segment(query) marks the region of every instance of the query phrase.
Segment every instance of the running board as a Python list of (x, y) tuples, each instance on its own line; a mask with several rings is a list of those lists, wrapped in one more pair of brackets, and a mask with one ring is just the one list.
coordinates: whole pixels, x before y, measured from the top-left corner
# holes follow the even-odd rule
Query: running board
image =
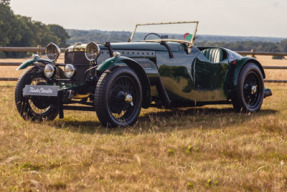
[(63, 106), (63, 109), (66, 110), (72, 110), (87, 111), (95, 111), (95, 108), (94, 107), (90, 107), (76, 106)]

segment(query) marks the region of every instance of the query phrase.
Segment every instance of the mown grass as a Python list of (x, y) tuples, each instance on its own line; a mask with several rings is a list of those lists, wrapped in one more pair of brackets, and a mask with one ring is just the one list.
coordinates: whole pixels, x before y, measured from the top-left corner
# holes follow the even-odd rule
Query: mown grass
[(260, 112), (253, 114), (242, 114), (234, 113), (230, 105), (170, 110), (153, 109), (143, 110), (138, 122), (135, 126), (127, 128), (108, 129), (100, 126), (94, 112), (65, 112), (65, 119), (42, 123), (25, 121), (19, 117), (14, 106), (13, 87), (0, 86), (0, 122), (0, 191), (37, 191), (137, 191), (287, 191), (287, 119), (287, 103), (285, 99), (287, 95), (287, 87), (283, 85), (270, 85), (275, 95), (266, 99)]
[(0, 88), (0, 191), (287, 191), (287, 185), (287, 85), (281, 84), (266, 84), (273, 92), (273, 96), (265, 99), (261, 111), (254, 114), (234, 113), (231, 105), (215, 105), (196, 108), (188, 108), (172, 110), (154, 109), (142, 110), (139, 120), (133, 127), (126, 128), (108, 129), (101, 126), (94, 112), (65, 112), (65, 118), (61, 120), (57, 119), (51, 122), (32, 122), (22, 120), (16, 111), (14, 104), (14, 82), (1, 82)]

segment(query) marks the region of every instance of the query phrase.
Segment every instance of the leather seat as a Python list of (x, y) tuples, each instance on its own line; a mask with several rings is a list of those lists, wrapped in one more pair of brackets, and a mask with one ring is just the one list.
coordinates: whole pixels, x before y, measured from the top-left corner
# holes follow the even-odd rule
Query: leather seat
[(202, 52), (206, 58), (210, 61), (214, 63), (218, 63), (223, 60), (223, 53), (222, 49), (218, 48), (208, 48), (203, 50), (202, 51)]

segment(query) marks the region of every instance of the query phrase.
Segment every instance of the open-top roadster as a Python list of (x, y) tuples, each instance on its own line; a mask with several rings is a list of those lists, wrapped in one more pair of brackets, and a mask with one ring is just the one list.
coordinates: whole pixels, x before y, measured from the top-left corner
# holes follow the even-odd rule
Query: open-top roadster
[(73, 110), (96, 111), (99, 119), (103, 126), (113, 127), (118, 126), (128, 126), (135, 123), (142, 108), (155, 107), (163, 107), (167, 108), (176, 107), (201, 106), (208, 104), (233, 104), (235, 111), (255, 112), (260, 109), (264, 98), (271, 95), (271, 91), (264, 87), (265, 74), (261, 65), (255, 58), (243, 57), (229, 49), (217, 47), (195, 47), (194, 43), (198, 25), (197, 21), (190, 22), (156, 23), (137, 25), (128, 42), (122, 43), (112, 43), (108, 42), (101, 44), (92, 42), (88, 44), (76, 44), (67, 48), (65, 52), (65, 64), (57, 64), (56, 61), (60, 53), (60, 49), (55, 44), (51, 43), (45, 48), (48, 59), (42, 59), (38, 55), (19, 66), (18, 71), (32, 65), (19, 79), (16, 87), (15, 96), (16, 105), (20, 114), (24, 119), (41, 120), (45, 119), (52, 120), (59, 114), (60, 119), (64, 117), (63, 110)]

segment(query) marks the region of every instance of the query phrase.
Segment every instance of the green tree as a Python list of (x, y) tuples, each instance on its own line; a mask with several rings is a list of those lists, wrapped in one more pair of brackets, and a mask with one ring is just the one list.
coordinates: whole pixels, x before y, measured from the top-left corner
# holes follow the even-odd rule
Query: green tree
[(9, 44), (12, 37), (13, 39), (16, 35), (15, 34), (14, 28), (17, 24), (17, 20), (15, 16), (9, 6), (4, 4), (0, 3), (0, 46), (5, 46)]
[(10, 5), (10, 0), (0, 0), (0, 3), (6, 5)]
[(48, 26), (49, 30), (54, 33), (54, 35), (58, 37), (60, 42), (59, 43), (58, 45), (61, 47), (66, 47), (67, 45), (66, 41), (67, 43), (67, 41), (70, 37), (66, 31), (62, 26), (55, 24), (51, 24), (49, 25)]
[[(9, 1), (6, 1), (0, 0), (0, 46), (30, 47), (39, 45), (44, 46), (51, 42), (55, 43), (61, 47), (66, 47), (66, 42), (69, 37), (66, 31), (62, 26), (58, 25), (46, 25), (38, 21), (34, 21), (29, 17), (22, 16), (18, 15), (15, 15), (9, 6)], [(6, 57), (21, 57), (26, 55), (26, 53), (22, 53), (8, 52), (6, 53), (0, 52), (0, 56), (3, 57), (6, 55)]]
[(285, 52), (287, 52), (287, 39), (284, 40), (283, 40), (279, 43), (279, 47), (280, 51)]

